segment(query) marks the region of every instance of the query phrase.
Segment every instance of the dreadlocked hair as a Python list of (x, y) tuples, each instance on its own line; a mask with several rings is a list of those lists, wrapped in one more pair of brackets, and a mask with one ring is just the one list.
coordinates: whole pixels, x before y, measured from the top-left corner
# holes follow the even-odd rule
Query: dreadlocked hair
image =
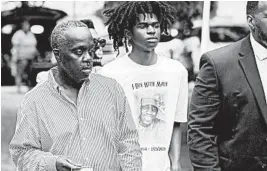
[(109, 38), (113, 40), (113, 47), (115, 51), (118, 50), (118, 56), (119, 54), (119, 46), (124, 45), (126, 49), (126, 52), (128, 52), (128, 47), (127, 38), (125, 34), (125, 30), (132, 31), (134, 25), (136, 25), (136, 21), (139, 21), (139, 14), (143, 14), (145, 18), (145, 13), (149, 13), (151, 17), (155, 13), (160, 23), (161, 34), (162, 33), (168, 34), (167, 28), (173, 24), (175, 20), (174, 16), (176, 10), (171, 5), (166, 2), (162, 1), (124, 1), (114, 8), (105, 10), (103, 14), (109, 18), (104, 25), (108, 25)]

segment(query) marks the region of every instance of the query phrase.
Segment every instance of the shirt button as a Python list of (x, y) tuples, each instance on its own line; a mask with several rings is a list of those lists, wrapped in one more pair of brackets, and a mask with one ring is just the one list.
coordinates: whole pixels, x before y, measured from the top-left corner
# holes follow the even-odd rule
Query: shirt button
[(83, 141), (87, 140), (85, 139), (87, 138), (83, 138)]
[(83, 121), (83, 118), (80, 118), (81, 121)]

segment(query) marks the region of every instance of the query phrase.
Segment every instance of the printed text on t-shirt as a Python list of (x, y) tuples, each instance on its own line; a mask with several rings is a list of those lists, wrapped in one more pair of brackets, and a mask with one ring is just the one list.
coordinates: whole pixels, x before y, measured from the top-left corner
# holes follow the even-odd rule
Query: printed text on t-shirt
[(142, 88), (155, 87), (166, 87), (168, 86), (168, 82), (164, 81), (155, 81), (153, 82), (154, 81), (150, 82), (136, 83), (134, 83), (132, 85), (133, 90), (136, 89)]

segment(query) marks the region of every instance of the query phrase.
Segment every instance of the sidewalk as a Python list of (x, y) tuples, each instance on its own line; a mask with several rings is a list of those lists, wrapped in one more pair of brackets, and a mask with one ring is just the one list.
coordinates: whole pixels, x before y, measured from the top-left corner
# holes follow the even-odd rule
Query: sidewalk
[[(13, 93), (18, 94), (17, 91), (17, 87), (15, 86), (1, 86), (1, 93), (10, 93), (15, 94)], [(28, 91), (28, 90), (27, 86), (21, 86), (21, 94), (19, 95), (22, 95)]]
[(17, 110), (20, 104), (21, 99), (22, 99), (25, 92), (27, 92), (27, 87), (22, 87), (22, 92), (24, 93), (19, 94), (18, 95), (16, 86), (2, 86), (1, 89), (1, 153), (1, 170), (4, 171), (14, 171), (16, 170), (15, 165), (14, 165), (8, 150), (9, 144), (13, 136), (15, 129), (16, 120), (16, 116)]

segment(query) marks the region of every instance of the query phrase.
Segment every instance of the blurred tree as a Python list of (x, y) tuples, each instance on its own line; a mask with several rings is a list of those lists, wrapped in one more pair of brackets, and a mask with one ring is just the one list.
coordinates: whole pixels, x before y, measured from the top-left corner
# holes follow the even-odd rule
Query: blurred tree
[[(176, 8), (177, 12), (176, 11), (176, 16), (177, 22), (175, 28), (179, 30), (183, 34), (179, 35), (181, 39), (189, 35), (193, 26), (193, 25), (192, 21), (196, 19), (200, 19), (202, 18), (203, 10), (203, 1), (169, 1), (170, 4)], [(107, 8), (112, 8), (116, 6), (123, 1), (106, 1), (104, 5), (103, 9), (96, 11), (96, 15), (103, 19), (105, 22), (106, 18), (102, 15), (102, 11)], [(218, 1), (211, 1), (211, 6), (210, 10), (211, 14), (210, 15), (212, 19), (216, 14), (217, 9)]]
[(108, 8), (112, 8), (116, 6), (123, 1), (105, 1), (103, 8), (104, 9), (100, 9), (96, 11), (95, 15), (99, 17), (105, 22), (107, 18), (104, 16), (102, 12), (106, 9)]
[[(203, 10), (203, 1), (170, 1), (169, 3), (176, 8), (177, 11), (176, 14), (177, 21), (176, 26), (173, 27), (177, 28), (180, 31), (179, 38), (183, 38), (182, 39), (188, 36), (191, 32), (191, 30), (193, 26), (193, 20), (200, 19), (202, 18)], [(218, 1), (211, 1), (210, 13), (210, 17), (212, 18), (216, 16), (216, 12), (218, 7)]]
[(22, 5), (22, 6), (20, 7), (25, 8), (29, 7), (29, 2), (27, 1), (21, 1)]

